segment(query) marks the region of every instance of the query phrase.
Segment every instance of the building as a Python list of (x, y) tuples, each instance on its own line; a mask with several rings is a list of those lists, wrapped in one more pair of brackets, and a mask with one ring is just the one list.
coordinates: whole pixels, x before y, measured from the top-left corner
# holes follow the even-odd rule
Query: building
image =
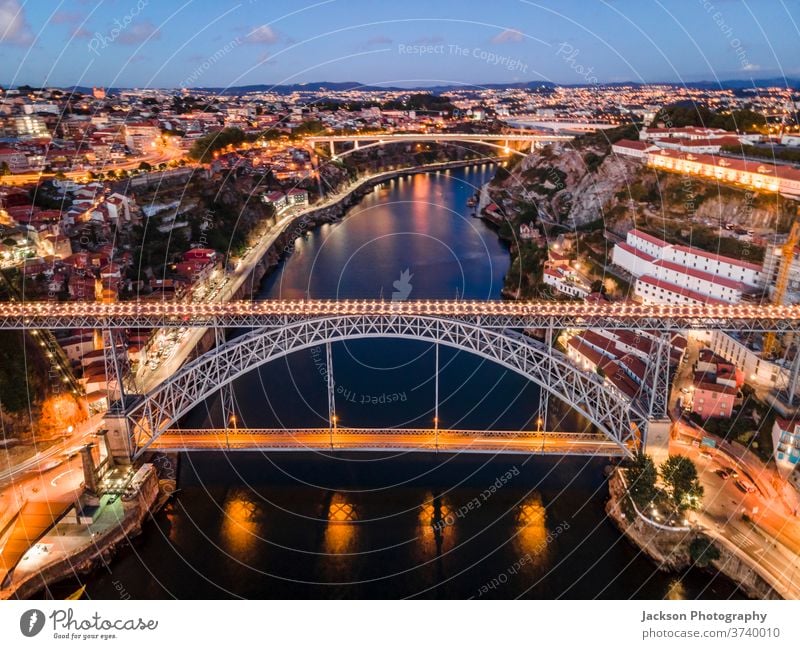
[(800, 461), (800, 424), (797, 420), (792, 420), (776, 417), (772, 431), (772, 437), (774, 452), (774, 456), (779, 473), (785, 478), (794, 471)]
[(274, 192), (269, 192), (262, 195), (262, 201), (268, 205), (272, 205), (275, 210), (276, 214), (280, 212), (287, 207), (287, 200), (286, 195), (278, 191), (272, 191)]
[(761, 338), (713, 330), (710, 334), (709, 346), (712, 351), (737, 367), (743, 374), (744, 378), (747, 382), (770, 388), (782, 388), (788, 385), (789, 378), (787, 369), (771, 361), (762, 358), (762, 342)]
[(648, 142), (622, 139), (612, 145), (612, 152), (616, 154), (623, 155), (640, 159), (644, 161), (647, 157), (647, 153), (653, 150), (657, 150), (658, 146)]
[(22, 115), (14, 118), (14, 126), (17, 137), (27, 139), (50, 138), (50, 133), (45, 121), (43, 118), (35, 115)]
[(568, 265), (562, 265), (548, 261), (545, 263), (543, 271), (543, 282), (547, 285), (552, 287), (557, 291), (573, 297), (586, 298), (591, 292), (591, 286), (587, 280), (575, 270)]
[(157, 122), (145, 121), (140, 122), (129, 122), (125, 124), (124, 133), (125, 144), (131, 149), (138, 152), (151, 151), (156, 147), (158, 138), (162, 135)]
[[(765, 248), (765, 254), (762, 273), (764, 278), (765, 284), (769, 289), (770, 297), (773, 297), (779, 269), (782, 258), (782, 245), (767, 245)], [(783, 301), (784, 304), (793, 304), (800, 303), (800, 249), (795, 248), (789, 270), (788, 283), (786, 292)]]
[[(707, 381), (704, 378), (697, 378), (693, 386), (692, 412), (698, 414), (702, 419), (715, 418), (731, 418), (738, 392), (736, 388), (725, 384)], [(707, 375), (699, 374), (700, 377), (704, 377)]]
[(300, 188), (293, 188), (286, 193), (286, 199), (287, 205), (295, 207), (308, 207), (309, 199), (307, 190)]
[(663, 304), (715, 304), (739, 302), (745, 294), (756, 292), (763, 283), (761, 266), (687, 246), (670, 244), (648, 233), (635, 229), (627, 232), (626, 241), (616, 244), (612, 252), (612, 263), (622, 268), (637, 279), (634, 286), (634, 293), (645, 302)]
[(787, 165), (776, 165), (764, 162), (718, 156), (708, 154), (676, 152), (663, 149), (647, 153), (647, 165), (655, 168), (703, 177), (712, 181), (717, 181), (740, 186), (753, 190), (778, 193), (791, 197), (800, 197), (800, 170)]

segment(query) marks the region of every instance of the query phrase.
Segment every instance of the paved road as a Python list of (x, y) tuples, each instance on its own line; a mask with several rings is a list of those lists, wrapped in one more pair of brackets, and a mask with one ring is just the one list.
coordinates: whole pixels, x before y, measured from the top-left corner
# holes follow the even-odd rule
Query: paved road
[(625, 452), (615, 443), (602, 437), (560, 434), (544, 435), (522, 432), (450, 431), (410, 430), (340, 429), (334, 432), (329, 429), (283, 430), (199, 430), (173, 431), (163, 434), (152, 444), (151, 448), (176, 451), (209, 450), (281, 450), (290, 451), (313, 450), (381, 450), (506, 453), (615, 456), (622, 456)]
[(735, 478), (724, 479), (714, 472), (723, 467), (736, 468), (742, 477), (747, 477), (739, 465), (735, 466), (728, 456), (718, 452), (710, 459), (700, 455), (700, 449), (675, 443), (671, 450), (689, 457), (697, 464), (700, 481), (704, 488), (703, 511), (690, 515), (690, 519), (699, 524), (708, 531), (709, 535), (727, 546), (730, 550), (738, 553), (764, 575), (785, 598), (800, 599), (800, 521), (792, 515), (787, 516), (784, 507), (758, 490), (753, 493), (744, 493), (737, 488)]

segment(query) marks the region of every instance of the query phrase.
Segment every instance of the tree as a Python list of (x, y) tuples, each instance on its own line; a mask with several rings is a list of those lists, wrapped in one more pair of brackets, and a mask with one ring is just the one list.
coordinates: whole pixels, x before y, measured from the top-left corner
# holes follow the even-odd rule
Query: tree
[(602, 280), (598, 279), (592, 282), (591, 287), (591, 293), (597, 293), (606, 294), (607, 290)]
[(4, 161), (4, 162), (0, 163), (0, 176), (5, 176), (10, 174), (11, 172), (8, 164)]
[(142, 161), (137, 168), (141, 171), (151, 171), (152, 169), (152, 165), (146, 161)]
[(720, 558), (720, 551), (712, 541), (706, 537), (698, 536), (691, 541), (689, 548), (690, 557), (694, 565), (701, 568), (707, 567), (711, 562)]
[(704, 488), (699, 483), (697, 471), (693, 462), (688, 457), (677, 455), (670, 455), (668, 459), (663, 462), (660, 468), (660, 474), (666, 488), (666, 492), (675, 506), (680, 511), (687, 509), (698, 509), (701, 503)]
[(656, 483), (658, 475), (656, 468), (651, 456), (639, 452), (631, 465), (627, 468), (628, 488), (628, 493), (633, 501), (640, 510), (649, 508), (656, 500), (659, 492)]

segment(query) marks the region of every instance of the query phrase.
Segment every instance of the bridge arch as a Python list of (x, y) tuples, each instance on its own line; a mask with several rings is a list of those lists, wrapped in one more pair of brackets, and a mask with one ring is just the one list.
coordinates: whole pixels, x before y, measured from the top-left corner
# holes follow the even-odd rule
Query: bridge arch
[(586, 417), (608, 438), (630, 453), (630, 442), (634, 441), (634, 424), (644, 431), (647, 421), (646, 408), (639, 398), (631, 400), (608, 386), (599, 375), (579, 370), (561, 353), (540, 343), (514, 333), (481, 328), (479, 324), (455, 321), (439, 317), (407, 315), (344, 315), (289, 322), (282, 325), (254, 330), (209, 351), (184, 366), (169, 379), (147, 394), (124, 413), (131, 437), (133, 456), (138, 457), (164, 432), (197, 405), (239, 377), (263, 365), (292, 353), (323, 344), (362, 338), (400, 338), (441, 344), (485, 358), (527, 378)]
[(438, 140), (427, 138), (421, 138), (418, 140), (409, 138), (397, 141), (384, 140), (361, 145), (335, 153), (332, 157), (333, 160), (340, 159), (347, 155), (367, 149), (383, 146), (390, 144), (429, 142), (439, 142), (467, 144), (478, 144), (484, 146), (488, 146), (506, 153), (512, 153), (527, 156), (530, 151), (523, 151), (515, 149), (511, 147), (482, 140), (458, 139)]

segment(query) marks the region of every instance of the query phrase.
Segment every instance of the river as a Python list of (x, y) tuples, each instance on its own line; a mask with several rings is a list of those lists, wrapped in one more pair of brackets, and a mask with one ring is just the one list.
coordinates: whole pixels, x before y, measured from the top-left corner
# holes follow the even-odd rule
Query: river
[[(389, 598), (412, 597), (451, 598), (726, 598), (738, 595), (728, 580), (695, 569), (679, 575), (662, 573), (623, 537), (603, 513), (607, 491), (601, 459), (511, 456), (408, 454), (196, 454), (181, 456), (178, 495), (122, 554), (88, 578), (87, 595), (96, 598), (221, 598)], [(498, 299), (510, 256), (491, 228), (471, 216), (465, 201), (494, 171), (489, 164), (469, 168), (400, 178), (377, 187), (340, 223), (326, 225), (298, 240), (290, 257), (263, 283), (261, 298), (302, 297), (414, 299), (451, 298)], [(433, 348), (416, 341), (363, 340), (333, 345), (336, 410), (341, 426), (431, 427), (434, 413)], [(442, 348), (440, 352), (440, 425), (445, 428), (530, 429), (536, 417), (538, 389), (519, 376), (481, 359)], [(325, 352), (321, 347), (275, 362), (236, 381), (235, 391), (240, 427), (327, 427), (328, 408), (324, 370)], [(586, 425), (565, 409), (553, 409), (550, 428), (576, 429)], [(218, 421), (219, 403), (211, 401), (189, 417), (188, 426)]]

